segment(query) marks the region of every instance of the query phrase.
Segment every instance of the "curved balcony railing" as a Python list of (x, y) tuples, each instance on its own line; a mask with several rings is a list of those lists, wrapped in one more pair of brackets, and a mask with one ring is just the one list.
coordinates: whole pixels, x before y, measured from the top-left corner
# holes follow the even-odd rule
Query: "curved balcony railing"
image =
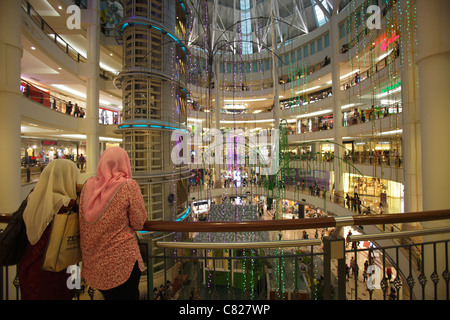
[[(449, 299), (448, 248), (450, 228), (445, 225), (417, 230), (406, 230), (395, 232), (348, 234), (344, 239), (342, 230), (349, 227), (360, 230), (373, 224), (424, 222), (437, 222), (450, 218), (450, 209), (433, 211), (363, 217), (355, 216), (327, 217), (323, 218), (225, 222), (149, 221), (145, 223), (143, 232), (138, 235), (144, 260), (147, 268), (142, 277), (143, 283), (147, 290), (143, 290), (141, 299), (176, 299), (180, 300), (195, 299), (301, 300), (370, 299), (382, 300), (427, 299)], [(19, 287), (11, 289), (14, 275), (7, 272), (3, 282), (2, 299), (20, 298)], [(245, 241), (222, 242), (213, 240), (216, 235), (228, 233), (241, 237)], [(248, 237), (257, 232), (269, 232), (267, 241), (248, 242)], [(425, 237), (419, 242), (407, 245), (397, 241), (406, 237)], [(189, 235), (207, 233), (209, 241), (195, 241)], [(0, 215), (0, 223), (8, 222), (10, 218)], [(441, 238), (437, 241), (426, 238), (437, 235)], [(94, 299), (93, 289), (86, 290)], [(288, 230), (293, 237), (287, 239), (281, 238), (289, 235)], [(320, 239), (317, 232), (319, 228), (322, 232)], [(437, 286), (443, 280), (444, 288)], [(79, 290), (75, 295), (80, 296), (83, 290)], [(317, 230), (313, 239), (312, 231)], [(6, 268), (10, 273), (14, 269)], [(367, 265), (363, 267), (364, 259)]]
[[(450, 228), (442, 227), (419, 230), (357, 235), (350, 235), (345, 239), (338, 234), (341, 228), (352, 226), (360, 228), (374, 224), (402, 223), (448, 219), (450, 210), (433, 211), (371, 217), (351, 216), (310, 219), (274, 220), (235, 222), (179, 222), (169, 221), (147, 222), (144, 229), (150, 232), (140, 240), (147, 245), (148, 252), (147, 261), (167, 277), (171, 265), (180, 269), (179, 279), (201, 277), (202, 281), (188, 284), (178, 280), (177, 299), (188, 299), (188, 292), (195, 292), (204, 299), (332, 299), (421, 299), (448, 298), (448, 292), (435, 290), (427, 296), (425, 292), (426, 282), (423, 277), (437, 278), (435, 272), (438, 267), (448, 287), (446, 263), (438, 265), (435, 258), (431, 264), (424, 263), (424, 257), (433, 251), (436, 256), (436, 245), (448, 245)], [(370, 260), (370, 265), (380, 269), (375, 288), (368, 289), (368, 276), (364, 274), (366, 270), (359, 275), (355, 269), (347, 274), (343, 266), (348, 260), (360, 263), (361, 259)], [(229, 242), (213, 241), (214, 235), (227, 233), (242, 234), (252, 232), (273, 232), (273, 237), (267, 241), (241, 241)], [(429, 236), (438, 234), (448, 240), (432, 242), (415, 243), (408, 245), (392, 244), (393, 239), (401, 239), (407, 237)], [(186, 233), (207, 233), (208, 242), (184, 241), (156, 236), (157, 240), (153, 241), (152, 237), (160, 232), (178, 234), (177, 239), (187, 239)], [(317, 231), (314, 239), (305, 239), (305, 230), (317, 230), (319, 229), (332, 231), (319, 239)], [(286, 235), (288, 230), (294, 233), (299, 230), (303, 230), (303, 238), (281, 239), (280, 234)], [(338, 259), (338, 272), (331, 272), (332, 257)], [(252, 280), (235, 281), (239, 274), (246, 274)], [(192, 264), (200, 264), (200, 268), (194, 275), (191, 270)], [(415, 282), (410, 279), (415, 279), (422, 284), (422, 290), (415, 290)], [(158, 260), (164, 260), (165, 268), (158, 269)], [(361, 242), (370, 242), (370, 245), (357, 246)], [(149, 268), (148, 279), (155, 276)], [(387, 240), (391, 245), (383, 246), (383, 240)], [(337, 252), (332, 247), (341, 244)], [(229, 277), (224, 283), (223, 278), (224, 274)], [(263, 273), (267, 276), (265, 280), (261, 280)], [(168, 298), (165, 291), (166, 297), (155, 297), (161, 299)], [(449, 261), (448, 253), (444, 260)], [(251, 273), (257, 274), (252, 278)]]
[[(48, 24), (37, 12), (31, 5), (28, 0), (21, 0), (22, 6), (23, 9), (34, 22), (50, 39), (54, 41), (56, 45), (62, 49), (67, 55), (77, 62), (85, 63), (87, 61), (85, 57), (78, 52), (68, 43), (53, 30)], [(99, 76), (106, 80), (113, 80), (116, 75), (114, 72), (111, 72), (101, 68), (99, 68)]]
[(21, 90), (26, 98), (30, 99), (60, 113), (64, 113), (78, 118), (85, 118), (85, 109), (81, 107), (77, 106), (78, 108), (73, 107), (69, 109), (67, 106), (69, 105), (69, 101), (64, 100), (52, 95), (48, 92), (44, 91), (23, 79), (21, 81)]
[(450, 209), (448, 210), (440, 210), (421, 212), (404, 213), (372, 216), (360, 216), (356, 215), (340, 217), (328, 217), (309, 219), (295, 219), (271, 220), (249, 221), (223, 222), (212, 222), (200, 221), (196, 222), (182, 221), (149, 221), (145, 222), (143, 230), (157, 232), (236, 232), (259, 231), (296, 230), (323, 228), (333, 228), (347, 226), (359, 226), (379, 224), (407, 223), (450, 219)]

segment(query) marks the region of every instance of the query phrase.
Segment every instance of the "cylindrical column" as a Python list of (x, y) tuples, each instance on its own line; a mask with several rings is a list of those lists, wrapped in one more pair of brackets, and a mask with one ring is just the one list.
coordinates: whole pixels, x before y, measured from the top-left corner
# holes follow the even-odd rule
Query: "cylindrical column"
[(88, 122), (86, 136), (86, 159), (87, 163), (86, 170), (88, 174), (95, 174), (99, 159), (100, 154), (99, 145), (99, 58), (100, 54), (99, 39), (99, 24), (100, 8), (98, 0), (89, 0), (88, 4), (87, 41), (87, 58), (88, 72), (86, 84), (87, 89), (86, 96), (86, 107), (87, 105), (86, 119)]
[(1, 179), (0, 188), (0, 213), (10, 213), (15, 211), (19, 206), (21, 199), (21, 126), (21, 114), (20, 110), (21, 96), (20, 87), (21, 65), (22, 48), (21, 43), (21, 32), (22, 26), (21, 9), (21, 1), (0, 0), (0, 102), (0, 150), (2, 150), (2, 157), (0, 157), (0, 175)]
[[(115, 84), (122, 89), (123, 108), (122, 115), (123, 123), (118, 127), (123, 136), (123, 147), (129, 154), (133, 176), (139, 183), (146, 205), (149, 220), (174, 220), (188, 209), (187, 176), (190, 170), (184, 163), (178, 164), (172, 157), (174, 148), (184, 137), (177, 137), (177, 134), (186, 132), (187, 111), (186, 64), (187, 50), (185, 46), (186, 14), (187, 7), (179, 1), (145, 0), (129, 0), (124, 3), (124, 18), (117, 28), (117, 41), (123, 45), (123, 69), (117, 78)], [(190, 159), (189, 150), (183, 150), (183, 157)]]
[[(422, 168), (421, 145), (420, 120), (420, 108), (417, 66), (414, 61), (417, 54), (417, 35), (408, 31), (411, 30), (413, 21), (412, 12), (408, 8), (409, 3), (405, 1), (399, 1), (397, 4), (397, 13), (400, 36), (400, 58), (401, 67), (400, 71), (401, 79), (402, 129), (402, 158), (404, 177), (403, 181), (404, 187), (404, 212), (413, 212), (422, 211), (422, 179), (421, 172)], [(412, 230), (418, 227), (419, 223), (405, 224), (401, 226), (403, 230)], [(421, 239), (410, 239), (415, 242), (420, 242)]]
[(274, 129), (279, 130), (280, 119), (279, 116), (280, 109), (279, 104), (279, 90), (278, 67), (277, 69), (278, 61), (278, 56), (274, 53), (278, 52), (277, 47), (277, 39), (275, 30), (274, 19), (274, 8), (271, 1), (271, 10), (270, 14), (271, 22), (272, 44), (272, 68), (273, 86), (274, 104), (273, 108), (274, 120)]
[[(450, 148), (441, 145), (450, 135), (450, 127), (447, 122), (450, 117), (450, 110), (449, 106), (450, 96), (449, 84), (450, 80), (450, 36), (448, 32), (450, 28), (450, 21), (447, 17), (450, 13), (450, 2), (446, 0), (416, 0), (417, 18), (418, 54), (416, 60), (419, 76), (420, 114), (422, 158), (422, 180), (423, 210), (450, 209), (449, 185), (450, 177), (450, 168), (448, 164), (450, 157)], [(425, 264), (425, 272), (427, 276), (435, 269), (433, 250), (429, 247), (423, 257)], [(438, 275), (441, 275), (445, 267), (445, 253), (438, 247), (435, 258)], [(438, 298), (445, 299), (445, 286), (443, 280), (438, 285)], [(425, 227), (450, 225), (450, 220), (445, 220), (437, 223), (424, 223)], [(426, 299), (434, 299), (433, 284), (429, 282)], [(424, 237), (424, 241), (438, 240), (443, 238), (448, 239), (447, 235)]]
[[(214, 91), (215, 104), (214, 107), (214, 128), (220, 131), (220, 116), (221, 112), (220, 111), (222, 103), (221, 98), (221, 91), (220, 72), (219, 61), (214, 61), (215, 86)], [(215, 177), (214, 188), (221, 188), (221, 163), (215, 162), (215, 174), (214, 172)], [(219, 147), (222, 148), (222, 146)]]
[(335, 192), (339, 197), (343, 197), (344, 187), (344, 181), (341, 158), (344, 156), (344, 152), (341, 148), (342, 142), (342, 130), (343, 126), (342, 119), (343, 117), (341, 109), (340, 66), (338, 62), (339, 50), (339, 37), (338, 30), (337, 9), (332, 14), (330, 21), (331, 28), (330, 29), (330, 40), (332, 71), (331, 69), (332, 81), (333, 109), (333, 120), (334, 142), (335, 142), (334, 149), (334, 182)]
[(417, 17), (418, 53), (416, 61), (419, 73), (419, 90), (421, 110), (420, 114), (422, 143), (423, 210), (450, 209), (450, 199), (448, 195), (450, 176), (450, 169), (448, 165), (450, 157), (450, 148), (441, 147), (442, 138), (450, 137), (450, 127), (447, 122), (450, 117), (450, 92), (449, 88), (450, 78), (450, 36), (448, 30), (450, 30), (450, 21), (447, 16), (450, 12), (450, 2), (445, 0), (437, 0), (431, 1), (417, 0)]

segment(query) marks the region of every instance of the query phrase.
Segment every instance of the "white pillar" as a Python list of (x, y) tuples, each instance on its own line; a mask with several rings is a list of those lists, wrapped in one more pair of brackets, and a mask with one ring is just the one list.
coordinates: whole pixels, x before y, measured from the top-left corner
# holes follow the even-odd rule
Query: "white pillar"
[(99, 41), (99, 22), (100, 12), (99, 0), (89, 0), (87, 12), (88, 13), (87, 26), (87, 60), (88, 72), (86, 84), (87, 89), (86, 96), (87, 96), (86, 103), (87, 106), (86, 119), (88, 123), (87, 127), (88, 129), (86, 133), (87, 138), (86, 143), (86, 157), (87, 163), (86, 170), (88, 174), (95, 174), (99, 159), (100, 154), (99, 145), (99, 56), (100, 52)]
[(271, 9), (270, 13), (271, 21), (272, 45), (272, 70), (273, 84), (274, 104), (273, 108), (274, 118), (274, 123), (273, 128), (279, 130), (279, 114), (280, 110), (279, 103), (279, 88), (278, 63), (278, 56), (274, 53), (278, 53), (277, 46), (277, 40), (274, 23), (273, 16), (274, 18), (274, 7), (271, 0)]
[[(450, 110), (449, 106), (450, 96), (449, 84), (450, 80), (450, 20), (447, 16), (450, 12), (450, 2), (446, 0), (416, 0), (417, 14), (418, 54), (416, 60), (419, 76), (419, 83), (422, 160), (423, 210), (429, 210), (450, 209), (449, 187), (450, 183), (450, 148), (444, 145), (450, 136), (450, 127), (448, 121), (450, 117)], [(432, 247), (428, 247), (423, 258), (425, 262), (425, 271), (428, 280), (426, 298), (434, 299), (434, 287), (430, 280), (429, 276), (434, 267)], [(442, 248), (438, 248), (436, 257), (437, 261), (437, 272), (441, 279), (438, 285), (438, 299), (445, 299), (445, 286), (442, 277), (442, 273), (445, 267), (445, 255)], [(433, 223), (423, 223), (424, 227), (445, 226), (450, 226), (450, 219)], [(424, 241), (448, 239), (448, 234), (424, 237)]]
[(22, 94), (20, 90), (21, 66), (22, 49), (21, 42), (21, 34), (22, 26), (21, 9), (21, 1), (0, 0), (0, 115), (0, 149), (2, 153), (0, 160), (0, 213), (12, 213), (20, 206), (21, 196), (21, 150), (21, 106), (20, 106)]
[[(402, 138), (402, 159), (404, 174), (404, 202), (405, 212), (413, 212), (422, 211), (422, 184), (421, 169), (422, 165), (421, 154), (420, 112), (417, 65), (413, 62), (417, 53), (416, 39), (416, 35), (412, 33), (408, 35), (408, 26), (404, 24), (400, 24), (400, 39), (401, 43), (400, 47), (400, 51), (402, 91), (402, 127), (403, 131)], [(398, 13), (400, 21), (408, 21), (409, 12), (405, 1), (398, 2)]]
[[(221, 98), (221, 91), (220, 86), (221, 88), (220, 75), (220, 66), (219, 61), (215, 60), (214, 63), (215, 84), (214, 93), (215, 102), (214, 109), (214, 128), (220, 131), (220, 120)], [(215, 188), (219, 188), (222, 186), (221, 181), (221, 163), (215, 162), (214, 185)], [(218, 146), (219, 148), (223, 148), (223, 146)]]
[(450, 137), (450, 127), (448, 123), (450, 116), (450, 92), (449, 88), (450, 80), (450, 21), (447, 16), (450, 12), (450, 3), (446, 0), (435, 0), (431, 1), (417, 0), (418, 55), (416, 61), (419, 73), (419, 85), (421, 112), (420, 114), (421, 124), (423, 168), (423, 210), (450, 209), (449, 189), (450, 173), (449, 161), (450, 157), (450, 148), (443, 147), (441, 143)]
[[(273, 84), (274, 104), (273, 108), (274, 120), (274, 127), (272, 128), (279, 130), (280, 118), (279, 113), (280, 115), (279, 93), (279, 85), (278, 66), (277, 68), (278, 62), (278, 57), (274, 54), (273, 53), (272, 66)], [(275, 43), (273, 47), (274, 53), (276, 50), (276, 42)], [(273, 41), (276, 41), (275, 36)]]
[(341, 148), (343, 131), (341, 104), (340, 74), (339, 55), (339, 39), (337, 13), (337, 7), (335, 3), (336, 8), (332, 13), (330, 21), (330, 38), (332, 78), (333, 111), (333, 122), (334, 140), (335, 144), (334, 149), (334, 177), (335, 191), (338, 196), (342, 198), (343, 197), (344, 185), (343, 168), (345, 167), (340, 159), (345, 155), (345, 151)]

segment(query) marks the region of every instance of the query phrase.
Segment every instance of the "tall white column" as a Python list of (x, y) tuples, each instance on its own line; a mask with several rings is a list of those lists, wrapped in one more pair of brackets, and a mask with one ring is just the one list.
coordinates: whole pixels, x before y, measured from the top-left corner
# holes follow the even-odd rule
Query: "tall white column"
[(333, 10), (330, 21), (330, 37), (331, 59), (331, 63), (333, 106), (333, 122), (334, 140), (335, 144), (334, 149), (334, 177), (335, 191), (338, 196), (342, 198), (344, 195), (344, 184), (343, 169), (344, 167), (340, 158), (343, 158), (344, 154), (344, 150), (340, 147), (342, 144), (342, 133), (343, 129), (341, 105), (340, 73), (339, 56), (339, 39), (337, 15), (337, 3), (335, 3), (335, 10)]
[(95, 174), (99, 159), (100, 154), (99, 143), (99, 57), (100, 53), (99, 40), (99, 33), (100, 23), (99, 25), (100, 9), (99, 0), (89, 0), (87, 12), (88, 13), (87, 26), (87, 58), (88, 72), (86, 84), (87, 90), (86, 94), (87, 98), (86, 104), (87, 106), (86, 119), (88, 123), (86, 135), (87, 139), (86, 143), (87, 163), (86, 170), (88, 174)]
[(21, 39), (22, 20), (21, 15), (21, 5), (20, 1), (0, 0), (0, 115), (0, 149), (2, 152), (0, 159), (0, 213), (12, 213), (20, 206), (21, 196), (21, 151), (21, 108), (20, 106), (22, 94), (20, 91), (21, 65), (22, 50)]
[[(450, 209), (449, 187), (450, 183), (450, 168), (449, 164), (450, 150), (445, 144), (450, 136), (450, 127), (448, 121), (450, 117), (450, 110), (449, 106), (450, 96), (449, 84), (450, 80), (450, 20), (447, 16), (450, 12), (450, 2), (446, 0), (416, 0), (417, 14), (418, 54), (416, 60), (419, 76), (420, 113), (422, 160), (423, 210), (429, 210)], [(434, 269), (433, 251), (430, 246), (425, 252), (424, 258), (425, 264), (425, 271), (428, 280), (426, 298), (430, 299), (434, 298), (434, 287), (428, 276)], [(438, 285), (439, 299), (445, 299), (445, 285), (441, 275), (445, 267), (445, 255), (441, 245), (437, 250), (436, 258), (437, 266), (437, 272), (441, 279)], [(424, 227), (450, 226), (450, 219), (434, 223), (424, 223)], [(424, 237), (424, 241), (429, 241), (443, 239), (448, 239), (448, 233), (444, 235)]]
[(280, 112), (279, 93), (278, 67), (277, 66), (278, 62), (278, 58), (274, 55), (273, 62), (273, 69), (272, 67), (273, 73), (273, 84), (274, 104), (273, 108), (274, 120), (274, 129), (279, 129), (280, 119), (280, 115), (279, 117)]
[(450, 92), (449, 88), (450, 80), (450, 20), (447, 16), (450, 12), (450, 2), (443, 0), (435, 0), (431, 1), (417, 0), (418, 55), (416, 61), (419, 73), (420, 110), (422, 145), (423, 171), (423, 210), (450, 209), (450, 199), (448, 195), (450, 179), (450, 169), (449, 165), (450, 149), (442, 146), (442, 140), (450, 137), (450, 127), (448, 123), (450, 116)]
[(272, 45), (272, 70), (273, 84), (274, 104), (273, 108), (274, 118), (274, 129), (279, 129), (279, 120), (280, 122), (279, 115), (280, 110), (279, 103), (279, 88), (278, 63), (278, 56), (274, 54), (278, 52), (277, 47), (277, 39), (275, 30), (274, 19), (273, 21), (274, 13), (274, 7), (271, 0), (271, 10), (270, 14), (271, 20)]
[[(417, 53), (416, 38), (415, 33), (407, 34), (409, 26), (400, 22), (400, 38), (401, 42), (400, 49), (402, 92), (402, 127), (403, 131), (402, 136), (402, 159), (404, 174), (404, 202), (405, 212), (413, 212), (422, 211), (422, 184), (421, 169), (422, 165), (421, 154), (420, 112), (417, 65), (413, 62)], [(397, 6), (398, 8), (398, 16), (400, 21), (406, 21), (411, 20), (406, 1), (400, 1)]]
[[(220, 65), (218, 61), (214, 61), (214, 71), (215, 77), (214, 84), (215, 82), (214, 95), (215, 100), (214, 109), (214, 128), (219, 131), (221, 126), (220, 123), (220, 111), (222, 102), (221, 101), (221, 91), (220, 86), (221, 88), (220, 75)], [(214, 188), (221, 188), (221, 164), (216, 162), (215, 163), (215, 175)], [(218, 146), (221, 148), (223, 146)]]
[(421, 169), (422, 165), (421, 156), (420, 108), (417, 83), (417, 71), (415, 65), (410, 66), (404, 65), (401, 72), (402, 90), (402, 127), (403, 131), (402, 136), (402, 160), (404, 171), (404, 200), (405, 212), (413, 212), (422, 211)]

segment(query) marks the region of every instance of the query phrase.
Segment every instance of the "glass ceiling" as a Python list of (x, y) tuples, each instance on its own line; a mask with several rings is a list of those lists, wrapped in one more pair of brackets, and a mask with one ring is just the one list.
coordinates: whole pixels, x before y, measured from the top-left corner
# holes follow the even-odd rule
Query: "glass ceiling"
[[(280, 44), (287, 44), (293, 39), (306, 34), (326, 23), (327, 19), (316, 1), (321, 1), (322, 6), (330, 10), (337, 1), (340, 11), (352, 0), (188, 0), (187, 2), (192, 10), (190, 25), (191, 31), (188, 45), (215, 51), (214, 49), (228, 50), (242, 54), (248, 54), (257, 53), (273, 47), (273, 42)], [(273, 18), (273, 27), (271, 23)]]

